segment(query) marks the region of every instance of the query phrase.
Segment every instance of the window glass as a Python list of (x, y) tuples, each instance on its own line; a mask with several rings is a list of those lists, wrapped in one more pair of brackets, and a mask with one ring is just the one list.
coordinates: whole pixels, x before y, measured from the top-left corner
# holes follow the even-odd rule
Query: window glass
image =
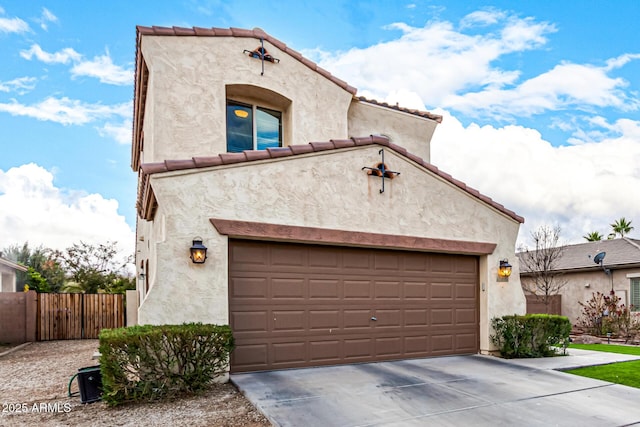
[(630, 297), (631, 311), (640, 311), (640, 278), (631, 278), (631, 284), (630, 289), (631, 287)]
[(256, 110), (257, 145), (258, 151), (268, 148), (281, 146), (282, 139), (281, 134), (281, 112), (258, 107)]
[(253, 150), (253, 110), (251, 106), (246, 105), (230, 101), (227, 101), (227, 152), (241, 152), (245, 150)]

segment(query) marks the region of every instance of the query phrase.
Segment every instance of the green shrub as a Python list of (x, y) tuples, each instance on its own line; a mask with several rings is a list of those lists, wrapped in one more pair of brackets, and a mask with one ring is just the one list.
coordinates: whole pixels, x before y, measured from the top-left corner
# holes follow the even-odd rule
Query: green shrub
[(197, 323), (191, 323), (180, 325), (166, 325), (156, 326), (148, 325), (102, 330), (99, 336), (100, 363), (102, 378), (103, 400), (111, 406), (134, 401), (150, 401), (203, 390), (218, 376), (225, 373), (234, 344), (231, 327)]
[(542, 314), (530, 314), (526, 315), (510, 315), (492, 319), (492, 324), (495, 334), (490, 337), (492, 342), (498, 347), (501, 355), (506, 358), (521, 358), (544, 357), (558, 355), (559, 348), (564, 354), (569, 343), (569, 337), (571, 330), (571, 324), (567, 317), (563, 316)]

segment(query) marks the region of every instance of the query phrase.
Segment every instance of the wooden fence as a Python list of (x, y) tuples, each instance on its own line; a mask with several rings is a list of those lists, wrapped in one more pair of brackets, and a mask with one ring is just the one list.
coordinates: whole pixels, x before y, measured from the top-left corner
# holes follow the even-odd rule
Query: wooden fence
[(122, 294), (53, 294), (40, 293), (38, 297), (38, 309), (37, 324), (38, 340), (42, 341), (51, 340), (78, 339), (97, 339), (101, 328), (115, 328), (125, 326), (125, 320), (124, 299)]
[(549, 304), (545, 305), (541, 298), (534, 295), (526, 295), (527, 309), (527, 314), (550, 314), (561, 315), (561, 295), (549, 295)]

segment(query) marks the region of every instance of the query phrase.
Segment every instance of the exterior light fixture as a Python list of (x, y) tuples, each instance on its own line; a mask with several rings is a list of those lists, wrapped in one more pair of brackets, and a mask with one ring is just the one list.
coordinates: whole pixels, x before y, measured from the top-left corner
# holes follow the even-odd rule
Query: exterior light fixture
[(509, 263), (507, 259), (502, 259), (504, 260), (500, 260), (498, 271), (498, 277), (504, 279), (509, 279), (507, 278), (511, 275), (512, 269), (512, 265), (510, 264)]
[(193, 263), (197, 264), (201, 264), (205, 263), (206, 258), (207, 247), (202, 244), (202, 238), (198, 237), (193, 239), (191, 248), (190, 249), (190, 257)]

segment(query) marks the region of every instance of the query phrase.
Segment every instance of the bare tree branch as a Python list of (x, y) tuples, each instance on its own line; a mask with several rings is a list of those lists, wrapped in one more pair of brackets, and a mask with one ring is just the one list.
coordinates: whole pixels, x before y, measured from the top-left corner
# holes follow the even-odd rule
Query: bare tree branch
[(523, 279), (521, 283), (525, 292), (536, 296), (538, 300), (544, 302), (547, 312), (553, 296), (558, 295), (567, 282), (562, 273), (557, 271), (557, 264), (567, 246), (560, 243), (560, 234), (561, 230), (559, 226), (552, 228), (548, 226), (542, 226), (530, 234), (536, 249), (530, 249), (525, 246), (520, 246), (518, 256), (520, 262)]

